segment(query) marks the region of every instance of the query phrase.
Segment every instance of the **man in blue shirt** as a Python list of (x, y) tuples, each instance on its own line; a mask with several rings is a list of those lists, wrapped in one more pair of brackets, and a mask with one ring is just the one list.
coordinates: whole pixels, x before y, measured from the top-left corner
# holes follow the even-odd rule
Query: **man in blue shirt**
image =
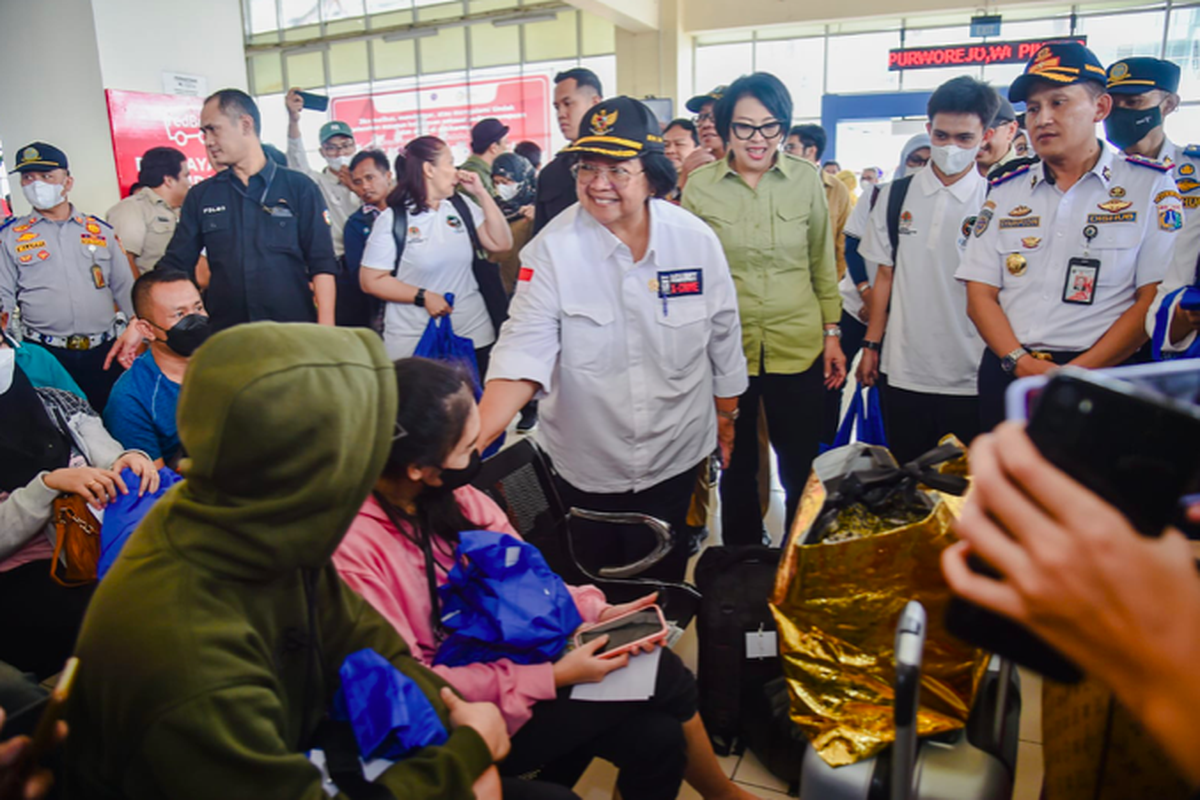
[(191, 355), (209, 335), (212, 328), (198, 289), (185, 272), (160, 269), (143, 274), (135, 283), (132, 292), (137, 327), (151, 345), (116, 382), (104, 414), (104, 423), (109, 432), (126, 448), (143, 450), (153, 458), (157, 467), (176, 467), (181, 452), (176, 422), (176, 409), (182, 381)]
[(363, 292), (359, 284), (359, 271), (365, 247), (375, 220), (380, 213), (388, 208), (387, 199), (396, 185), (386, 156), (381, 150), (362, 150), (355, 155), (349, 167), (354, 187), (363, 204), (349, 216), (343, 230), (344, 254), (337, 284), (336, 325), (371, 327), (382, 333), (382, 316), (379, 300)]

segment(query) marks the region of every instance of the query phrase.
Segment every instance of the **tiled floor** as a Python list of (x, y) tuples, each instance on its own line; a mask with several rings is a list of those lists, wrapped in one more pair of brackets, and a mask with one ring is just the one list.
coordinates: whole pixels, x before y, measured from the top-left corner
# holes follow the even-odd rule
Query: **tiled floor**
[[(1039, 675), (1021, 670), (1022, 708), (1014, 800), (1036, 800), (1040, 797), (1043, 772), (1043, 757), (1041, 739), (1041, 680)], [(753, 754), (748, 751), (743, 757), (732, 756), (719, 759), (732, 780), (765, 800), (785, 800), (787, 785), (768, 772)], [(583, 800), (613, 800), (617, 769), (596, 758), (574, 789)], [(778, 545), (782, 539), (784, 511), (784, 493), (776, 478), (773, 483), (770, 506), (766, 520), (767, 529), (774, 544)], [(694, 623), (676, 645), (675, 650), (689, 667), (695, 670), (697, 662), (697, 641)], [(706, 546), (720, 543), (720, 514), (714, 513), (709, 525), (711, 533)], [(678, 797), (682, 800), (697, 800), (701, 796), (685, 783)], [(772, 452), (772, 476), (779, 472)], [(509, 442), (514, 441), (519, 434), (510, 428)]]

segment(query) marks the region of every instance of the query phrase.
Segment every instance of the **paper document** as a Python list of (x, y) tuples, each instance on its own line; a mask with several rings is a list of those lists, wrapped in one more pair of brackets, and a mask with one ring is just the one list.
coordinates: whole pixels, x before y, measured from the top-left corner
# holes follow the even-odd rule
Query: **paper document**
[(630, 658), (627, 666), (608, 673), (603, 680), (597, 683), (578, 684), (573, 687), (571, 698), (576, 700), (602, 702), (639, 701), (649, 700), (654, 695), (659, 663), (663, 648), (658, 647), (648, 654), (643, 653)]

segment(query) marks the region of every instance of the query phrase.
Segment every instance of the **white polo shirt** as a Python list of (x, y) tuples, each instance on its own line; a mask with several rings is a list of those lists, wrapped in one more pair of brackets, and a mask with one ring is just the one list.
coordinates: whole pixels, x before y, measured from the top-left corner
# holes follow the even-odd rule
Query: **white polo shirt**
[(639, 492), (693, 468), (716, 449), (715, 397), (737, 397), (749, 387), (734, 285), (720, 242), (709, 226), (689, 212), (664, 200), (650, 200), (650, 239), (646, 255), (636, 264), (628, 247), (577, 204), (555, 217), (521, 252), (522, 270), (509, 313), (491, 357), (488, 379), (528, 380), (541, 385), (540, 438), (564, 479), (581, 490), (598, 493)]
[(954, 276), (987, 191), (987, 182), (974, 168), (949, 187), (943, 184), (931, 167), (915, 172), (902, 204), (899, 228), (900, 237), (894, 265), (887, 227), (887, 210), (893, 182), (882, 188), (870, 217), (859, 251), (868, 263), (894, 267), (890, 308), (880, 367), (891, 386), (908, 391), (957, 396), (976, 396), (978, 368), (984, 344), (966, 313), (966, 288)]
[[(1165, 165), (1132, 161), (1100, 142), (1102, 153), (1094, 168), (1065, 193), (1047, 179), (1043, 161), (995, 180), (956, 275), (958, 279), (998, 287), (1000, 304), (1018, 340), (1028, 349), (1073, 352), (1089, 350), (1134, 303), (1137, 288), (1162, 282), (1171, 258), (1178, 224), (1182, 219), (1182, 202)], [(1070, 258), (1089, 257), (1101, 261), (1091, 305), (1064, 302)], [(1025, 268), (1012, 271), (1006, 267), (1010, 256)], [(1087, 233), (1095, 233), (1089, 243)]]
[[(453, 293), (456, 299), (450, 318), (456, 335), (472, 339), (476, 349), (495, 343), (495, 331), (472, 270), (473, 254), (470, 236), (463, 224), (471, 224), (478, 228), (484, 221), (482, 210), (470, 198), (465, 198), (473, 218), (466, 223), (459, 219), (454, 206), (447, 200), (441, 201), (437, 209), (415, 214), (409, 211), (406, 241), (396, 278), (402, 282), (440, 294)], [(384, 320), (384, 341), (390, 359), (411, 357), (430, 320), (428, 309), (409, 303), (387, 302)], [(361, 267), (390, 273), (394, 267), (396, 251), (393, 229), (394, 211), (389, 207), (380, 214), (373, 226), (364, 251)]]
[[(860, 254), (861, 252), (861, 240), (867, 227), (871, 210), (870, 193), (865, 193), (854, 207), (843, 230), (846, 236), (853, 236), (860, 239)], [(843, 302), (843, 309), (860, 322), (865, 323), (862, 317), (863, 300), (848, 269), (839, 282), (838, 286)], [(876, 264), (866, 263), (868, 282), (873, 284), (876, 270)], [(880, 194), (883, 194), (883, 187), (880, 187)]]

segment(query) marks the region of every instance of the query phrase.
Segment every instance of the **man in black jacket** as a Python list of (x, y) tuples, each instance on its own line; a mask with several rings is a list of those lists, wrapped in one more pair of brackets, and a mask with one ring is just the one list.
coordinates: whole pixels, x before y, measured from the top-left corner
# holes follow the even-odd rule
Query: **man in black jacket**
[[(560, 130), (570, 144), (577, 138), (581, 120), (589, 109), (603, 99), (602, 85), (597, 75), (587, 68), (575, 68), (558, 73), (555, 77), (554, 107)], [(575, 180), (570, 171), (570, 161), (559, 156), (549, 163), (541, 172), (538, 179), (535, 209), (534, 236), (551, 220), (577, 201)]]

